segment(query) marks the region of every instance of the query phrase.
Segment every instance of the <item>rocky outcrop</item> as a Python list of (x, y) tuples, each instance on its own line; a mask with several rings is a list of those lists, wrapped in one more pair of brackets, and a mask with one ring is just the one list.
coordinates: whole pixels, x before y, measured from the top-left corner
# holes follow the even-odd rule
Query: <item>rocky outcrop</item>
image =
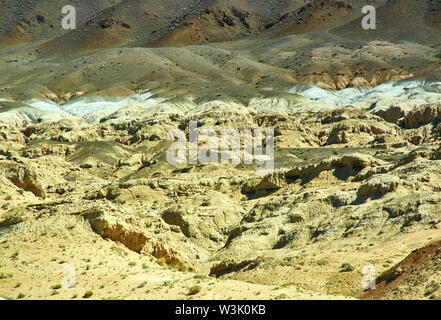
[(371, 178), (364, 184), (362, 184), (358, 190), (358, 197), (367, 197), (382, 196), (397, 189), (400, 184), (400, 180), (398, 177), (390, 175), (382, 175), (380, 176), (376, 176)]
[(401, 126), (407, 129), (413, 129), (435, 122), (435, 120), (438, 124), (441, 120), (440, 115), (441, 117), (441, 105), (428, 105), (424, 106), (420, 106), (411, 110), (404, 116), (400, 122)]
[(213, 266), (210, 271), (210, 276), (214, 276), (219, 277), (226, 274), (234, 272), (238, 272), (242, 270), (247, 271), (247, 270), (251, 270), (257, 267), (258, 265), (258, 261), (254, 260), (250, 260), (238, 261), (230, 260), (232, 261), (223, 261), (220, 263)]
[(147, 236), (143, 232), (132, 226), (116, 218), (105, 213), (103, 213), (97, 216), (89, 218), (90, 225), (95, 232), (101, 236), (106, 239), (110, 239), (117, 242), (121, 243), (131, 250), (140, 253), (143, 248), (148, 240)]
[(46, 197), (46, 193), (40, 182), (38, 181), (38, 177), (34, 170), (30, 168), (18, 165), (11, 168), (6, 172), (6, 176), (8, 180), (9, 180), (15, 185), (19, 188), (23, 189), (23, 190), (32, 192), (35, 196), (39, 197), (44, 198)]

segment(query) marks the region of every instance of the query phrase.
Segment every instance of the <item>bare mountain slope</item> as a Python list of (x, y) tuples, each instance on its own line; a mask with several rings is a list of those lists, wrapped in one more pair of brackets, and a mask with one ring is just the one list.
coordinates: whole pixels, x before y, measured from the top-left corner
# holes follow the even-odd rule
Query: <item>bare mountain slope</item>
[[(62, 9), (67, 3), (60, 0), (22, 0), (18, 1), (10, 0), (4, 0), (0, 2), (0, 45), (10, 45), (23, 43), (33, 41), (39, 41), (61, 35), (66, 32), (61, 27)], [(98, 0), (94, 1), (80, 0), (73, 0), (68, 3), (77, 9), (77, 24), (80, 25), (88, 21), (92, 16), (105, 9), (113, 6), (122, 0)]]
[[(382, 273), (377, 279), (376, 288), (367, 292), (363, 297), (366, 299), (402, 299), (417, 298), (422, 299), (426, 298), (439, 300), (441, 297), (440, 283), (441, 263), (441, 241), (436, 241), (421, 248), (415, 250), (398, 264)], [(439, 225), (437, 225), (436, 229), (439, 229)]]
[(332, 33), (352, 39), (359, 39), (363, 41), (381, 40), (394, 41), (407, 41), (425, 44), (435, 45), (439, 45), (441, 41), (441, 2), (428, 0), (426, 1), (404, 0), (390, 0), (383, 6), (377, 8), (377, 29), (365, 31), (359, 28), (362, 18), (356, 19), (334, 30)]
[[(34, 3), (26, 2), (19, 6), (7, 1), (2, 3), (3, 11), (1, 18), (6, 22), (0, 31), (3, 36), (0, 44), (7, 45), (34, 41), (50, 40), (41, 46), (41, 52), (45, 55), (65, 55), (69, 53), (82, 53), (110, 47), (123, 45), (155, 47), (162, 46), (181, 46), (259, 37), (263, 36), (262, 40), (278, 38), (283, 36), (321, 30), (331, 30), (335, 34), (355, 41), (380, 39), (393, 41), (404, 40), (420, 43), (435, 43), (441, 38), (436, 31), (439, 26), (440, 3), (430, 1), (410, 1), (402, 0), (392, 1), (382, 0), (348, 1), (326, 0), (269, 2), (261, 0), (219, 0), (203, 1), (197, 0), (175, 1), (140, 0), (115, 0), (110, 2), (100, 1), (90, 4), (79, 1), (73, 3), (78, 9), (78, 30), (64, 31), (59, 27), (63, 2), (55, 4), (41, 0)], [(377, 7), (378, 17), (378, 31), (366, 31), (361, 28), (361, 8), (368, 3)]]

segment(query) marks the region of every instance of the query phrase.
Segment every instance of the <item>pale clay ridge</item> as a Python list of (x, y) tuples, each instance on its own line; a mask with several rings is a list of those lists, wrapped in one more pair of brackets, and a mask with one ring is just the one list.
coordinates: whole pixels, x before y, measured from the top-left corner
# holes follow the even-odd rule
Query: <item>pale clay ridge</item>
[[(152, 93), (136, 94), (123, 98), (112, 98), (112, 100), (83, 98), (79, 98), (62, 105), (57, 104), (51, 101), (42, 101), (34, 99), (22, 101), (23, 107), (9, 109), (0, 113), (0, 118), (9, 119), (15, 122), (23, 124), (54, 120), (81, 118), (92, 125), (104, 120), (141, 118), (157, 114), (177, 113), (183, 115), (197, 114), (211, 109), (222, 110), (241, 110), (252, 113), (278, 112), (283, 113), (315, 112), (347, 107), (366, 109), (375, 114), (383, 112), (392, 107), (399, 107), (404, 113), (416, 107), (441, 102), (441, 82), (434, 82), (430, 83), (414, 81), (403, 81), (395, 83), (386, 83), (373, 88), (364, 90), (351, 88), (333, 92), (312, 86), (301, 86), (287, 89), (286, 92), (298, 95), (292, 102), (283, 97), (277, 98), (251, 99), (247, 106), (234, 101), (216, 99), (201, 103), (196, 103), (192, 97), (185, 98), (180, 101), (171, 101), (161, 98), (151, 98)], [(13, 102), (10, 100), (0, 99), (0, 101)]]

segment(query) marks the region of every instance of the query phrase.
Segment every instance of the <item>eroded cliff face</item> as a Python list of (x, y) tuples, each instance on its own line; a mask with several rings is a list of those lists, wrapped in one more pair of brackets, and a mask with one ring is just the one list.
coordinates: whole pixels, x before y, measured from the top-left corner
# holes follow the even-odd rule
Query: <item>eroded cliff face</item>
[[(148, 267), (162, 269), (158, 264), (181, 270), (170, 275), (178, 284), (194, 272), (219, 277), (219, 286), (229, 286), (228, 278), (269, 286), (291, 283), (282, 287), (290, 297), (302, 297), (313, 291), (313, 296), (332, 293), (359, 296), (363, 291), (359, 284), (361, 267), (372, 263), (380, 272), (428, 237), (437, 237), (436, 226), (440, 219), (439, 191), (441, 187), (439, 132), (439, 84), (413, 82), (391, 84), (368, 91), (328, 92), (312, 87), (291, 90), (287, 97), (255, 99), (247, 105), (216, 100), (199, 103), (189, 100), (185, 106), (165, 97), (144, 95), (145, 100), (132, 102), (112, 113), (94, 109), (85, 101), (71, 109), (54, 105), (60, 113), (73, 110), (71, 119), (43, 119), (29, 114), (43, 111), (40, 103), (32, 101), (33, 107), (13, 107), (2, 113), (1, 174), (2, 211), (0, 224), (7, 270), (18, 263), (7, 258), (11, 250), (27, 252), (36, 246), (43, 246), (65, 263), (78, 264), (84, 255), (97, 256), (113, 256), (117, 247)], [(213, 128), (218, 132), (228, 128), (246, 129), (265, 128), (275, 130), (274, 171), (262, 177), (256, 174), (256, 165), (191, 164), (173, 165), (167, 162), (166, 153), (172, 142), (166, 139), (170, 130), (179, 129), (187, 133), (189, 121), (197, 121), (199, 130)], [(31, 276), (33, 267), (27, 265), (18, 270), (17, 277)], [(112, 261), (99, 261), (97, 274), (112, 267)], [(339, 265), (350, 262), (355, 268), (354, 272), (339, 272)], [(263, 298), (274, 297), (283, 293), (269, 290)], [(150, 277), (147, 273), (133, 267), (138, 277)], [(118, 296), (145, 297), (141, 295), (119, 292)], [(59, 241), (67, 251), (51, 247)], [(49, 254), (41, 253), (36, 260), (47, 259)], [(171, 298), (180, 294), (173, 291)]]

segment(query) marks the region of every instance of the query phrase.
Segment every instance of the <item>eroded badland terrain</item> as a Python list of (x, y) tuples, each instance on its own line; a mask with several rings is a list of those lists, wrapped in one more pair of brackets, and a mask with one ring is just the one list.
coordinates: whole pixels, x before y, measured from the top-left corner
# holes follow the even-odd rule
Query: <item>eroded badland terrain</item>
[[(61, 29), (63, 0), (0, 1), (0, 297), (19, 299), (440, 299), (441, 295), (441, 1), (433, 0), (312, 1), (210, 0), (160, 0), (69, 1), (77, 10), (77, 29)], [(274, 129), (274, 173), (258, 176), (255, 164), (170, 164), (165, 154), (173, 142), (166, 139), (171, 129), (179, 129), (189, 135), (188, 121), (197, 121), (199, 129)], [(369, 4), (377, 8), (377, 30), (362, 29), (362, 7)], [(365, 292), (361, 282), (375, 270), (376, 288)]]

